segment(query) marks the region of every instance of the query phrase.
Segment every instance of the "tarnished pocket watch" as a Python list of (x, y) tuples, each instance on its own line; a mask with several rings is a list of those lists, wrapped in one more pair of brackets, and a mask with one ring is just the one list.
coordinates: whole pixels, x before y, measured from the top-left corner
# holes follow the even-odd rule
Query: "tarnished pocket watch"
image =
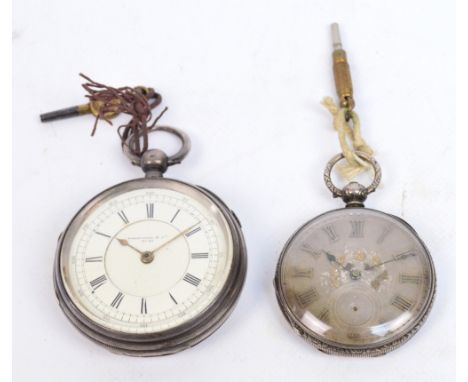
[(54, 283), (60, 306), (70, 321), (89, 338), (115, 352), (131, 355), (146, 356), (169, 354), (191, 347), (209, 336), (227, 319), (241, 293), (246, 273), (246, 252), (240, 224), (232, 211), (213, 193), (201, 187), (162, 177), (168, 166), (181, 162), (190, 149), (189, 137), (182, 131), (171, 127), (159, 126), (150, 131), (165, 131), (175, 135), (183, 142), (180, 151), (169, 158), (163, 151), (156, 149), (148, 150), (140, 157), (127, 152), (134, 164), (139, 165), (146, 174), (144, 178), (128, 181), (109, 188), (93, 198), (81, 208), (60, 237), (57, 250), (54, 271)]
[(347, 208), (330, 211), (316, 217), (299, 228), (289, 240), (282, 251), (276, 271), (275, 284), (277, 298), (282, 311), (295, 330), (319, 349), (326, 353), (357, 356), (373, 356), (385, 354), (403, 344), (417, 332), (430, 310), (435, 291), (435, 273), (432, 260), (427, 248), (411, 226), (401, 219), (377, 210), (365, 208), (363, 203), (369, 193), (374, 191), (380, 181), (380, 169), (376, 161), (363, 153), (359, 153), (363, 159), (371, 161), (377, 175), (371, 186), (365, 187), (356, 182), (351, 182), (343, 189), (337, 189), (330, 181), (330, 171), (334, 164), (344, 157), (340, 154), (331, 160), (325, 172), (325, 179), (334, 196), (343, 198)]
[[(428, 314), (434, 299), (436, 279), (433, 263), (428, 250), (413, 228), (400, 218), (377, 210), (365, 208), (364, 203), (368, 195), (376, 190), (381, 178), (381, 169), (373, 157), (364, 152), (355, 151), (360, 160), (369, 164), (374, 169), (374, 180), (367, 188), (356, 182), (350, 182), (342, 190), (333, 184), (330, 174), (335, 165), (345, 157), (340, 153), (329, 161), (324, 174), (325, 183), (335, 197), (341, 197), (346, 204), (346, 208), (329, 211), (310, 220), (296, 231), (285, 245), (278, 263), (274, 283), (280, 308), (295, 331), (324, 353), (354, 356), (375, 356), (382, 355), (402, 345), (418, 331)], [(354, 113), (349, 71), (345, 55), (338, 40), (338, 50), (334, 54), (337, 88), (341, 101), (341, 122), (337, 119), (335, 124), (344, 123), (346, 114), (357, 121)], [(335, 37), (339, 37), (335, 25)]]

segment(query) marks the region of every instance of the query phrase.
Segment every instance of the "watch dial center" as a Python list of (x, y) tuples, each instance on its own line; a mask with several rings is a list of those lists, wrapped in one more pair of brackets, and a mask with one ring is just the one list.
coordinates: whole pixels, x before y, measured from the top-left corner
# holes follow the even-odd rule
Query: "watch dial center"
[(358, 269), (353, 269), (352, 271), (351, 269), (350, 275), (352, 280), (359, 280), (361, 277), (361, 271), (357, 270)]
[(145, 251), (147, 252), (143, 252), (143, 253), (140, 258), (140, 260), (143, 262), (141, 263), (147, 264), (151, 263), (154, 259), (154, 254), (151, 252)]
[(190, 250), (187, 242), (182, 236), (176, 237), (181, 233), (174, 225), (158, 220), (151, 219), (138, 221), (127, 225), (115, 235), (115, 237), (109, 244), (104, 257), (104, 261), (107, 277), (118, 289), (124, 293), (136, 296), (152, 296), (169, 290), (179, 281), (183, 278), (190, 261)]

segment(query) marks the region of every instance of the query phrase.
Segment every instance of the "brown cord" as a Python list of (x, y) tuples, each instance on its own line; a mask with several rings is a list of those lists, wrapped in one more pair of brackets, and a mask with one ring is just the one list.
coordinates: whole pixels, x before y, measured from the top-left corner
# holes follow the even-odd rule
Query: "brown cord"
[[(132, 88), (128, 86), (116, 88), (99, 83), (80, 73), (80, 76), (88, 81), (81, 86), (89, 93), (85, 96), (89, 99), (90, 104), (99, 105), (96, 109), (96, 118), (91, 135), (95, 134), (98, 122), (101, 119), (112, 125), (110, 117), (118, 113), (123, 113), (131, 116), (130, 121), (126, 124), (119, 126), (117, 131), (121, 140), (122, 147), (127, 146), (130, 140), (131, 144), (128, 148), (132, 153), (140, 157), (148, 148), (148, 135), (151, 130), (155, 128), (156, 124), (168, 108), (167, 107), (156, 117), (154, 121), (150, 124), (152, 117), (152, 109), (160, 104), (162, 100), (162, 96), (151, 88), (138, 87)], [(133, 135), (135, 139), (130, 139)]]

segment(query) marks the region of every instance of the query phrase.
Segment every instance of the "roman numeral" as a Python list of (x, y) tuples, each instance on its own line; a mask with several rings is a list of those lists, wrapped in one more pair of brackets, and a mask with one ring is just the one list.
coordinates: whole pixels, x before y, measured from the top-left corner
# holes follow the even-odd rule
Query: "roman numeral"
[(93, 292), (101, 286), (107, 281), (107, 277), (104, 275), (102, 275), (98, 277), (90, 282), (91, 287), (93, 288)]
[(336, 233), (336, 231), (333, 225), (327, 225), (326, 227), (322, 228), (323, 232), (327, 235), (330, 241), (331, 242), (335, 242), (339, 240), (338, 236)]
[(188, 237), (200, 231), (201, 229), (201, 227), (198, 227), (193, 230), (185, 234), (186, 237)]
[(172, 301), (177, 305), (178, 303), (171, 293), (169, 293), (169, 295)]
[(315, 257), (317, 257), (320, 255), (320, 251), (318, 251), (311, 246), (311, 245), (307, 243), (303, 243), (300, 248), (301, 250), (310, 254)]
[(111, 306), (117, 309), (121, 303), (124, 297), (123, 293), (122, 292), (118, 292), (118, 293), (114, 299), (111, 303)]
[(309, 268), (303, 269), (305, 268), (295, 268), (294, 267), (292, 276), (296, 278), (311, 278), (313, 274), (313, 269)]
[(119, 210), (118, 215), (122, 220), (125, 223), (123, 224), (128, 224), (129, 222), (129, 221), (125, 213), (123, 212), (125, 211), (120, 211)]
[(94, 233), (107, 238), (111, 238), (111, 236), (101, 232), (97, 231), (93, 231)]
[(315, 288), (312, 288), (300, 294), (296, 295), (300, 305), (304, 308), (311, 304), (319, 299), (319, 295)]
[(382, 244), (391, 231), (393, 229), (389, 226), (386, 226), (382, 231), (382, 232), (378, 238), (377, 237), (376, 243), (378, 244)]
[(192, 253), (191, 256), (192, 259), (207, 259), (208, 257), (208, 253)]
[(360, 334), (356, 332), (349, 332), (348, 334), (347, 332), (347, 337), (352, 340), (356, 340), (355, 341), (360, 339), (361, 338), (361, 334)]
[(350, 237), (353, 238), (362, 238), (364, 233), (364, 221), (360, 220), (356, 220), (358, 221), (350, 221), (351, 225), (351, 230)]
[(200, 283), (201, 281), (202, 280), (198, 278), (189, 273), (187, 273), (183, 278), (183, 280), (197, 287)]
[(418, 275), (402, 274), (400, 274), (399, 277), (399, 282), (401, 283), (405, 283), (420, 284), (422, 280), (422, 276)]
[(320, 313), (318, 317), (321, 321), (326, 323), (330, 321), (329, 320), (330, 313), (328, 308), (324, 308)]
[(180, 209), (178, 209), (172, 218), (170, 222), (171, 224), (173, 222), (179, 213), (180, 211)]
[(147, 218), (149, 219), (154, 218), (154, 203), (147, 203), (146, 206)]
[(145, 298), (141, 298), (141, 305), (140, 310), (141, 314), (147, 314), (147, 303)]
[(402, 311), (406, 311), (410, 310), (413, 304), (413, 303), (409, 301), (402, 297), (403, 296), (396, 295), (393, 299), (391, 303), (391, 304)]
[(96, 256), (94, 257), (87, 257), (85, 260), (85, 262), (102, 262), (103, 260), (103, 256)]

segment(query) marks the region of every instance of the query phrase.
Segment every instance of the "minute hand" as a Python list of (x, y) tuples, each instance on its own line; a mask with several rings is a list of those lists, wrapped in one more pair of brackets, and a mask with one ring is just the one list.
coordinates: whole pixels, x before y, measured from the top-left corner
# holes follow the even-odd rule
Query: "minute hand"
[(392, 257), (392, 259), (385, 261), (375, 265), (371, 266), (367, 264), (365, 266), (365, 270), (370, 270), (378, 267), (384, 264), (401, 260), (403, 260), (409, 257), (414, 256), (415, 256), (415, 253), (413, 252), (404, 252), (406, 253), (399, 254)]
[(176, 235), (167, 241), (160, 245), (152, 251), (149, 252), (154, 255), (156, 252), (175, 240), (188, 232), (193, 228), (199, 224), (201, 223), (199, 222), (197, 222), (197, 223), (180, 232)]

